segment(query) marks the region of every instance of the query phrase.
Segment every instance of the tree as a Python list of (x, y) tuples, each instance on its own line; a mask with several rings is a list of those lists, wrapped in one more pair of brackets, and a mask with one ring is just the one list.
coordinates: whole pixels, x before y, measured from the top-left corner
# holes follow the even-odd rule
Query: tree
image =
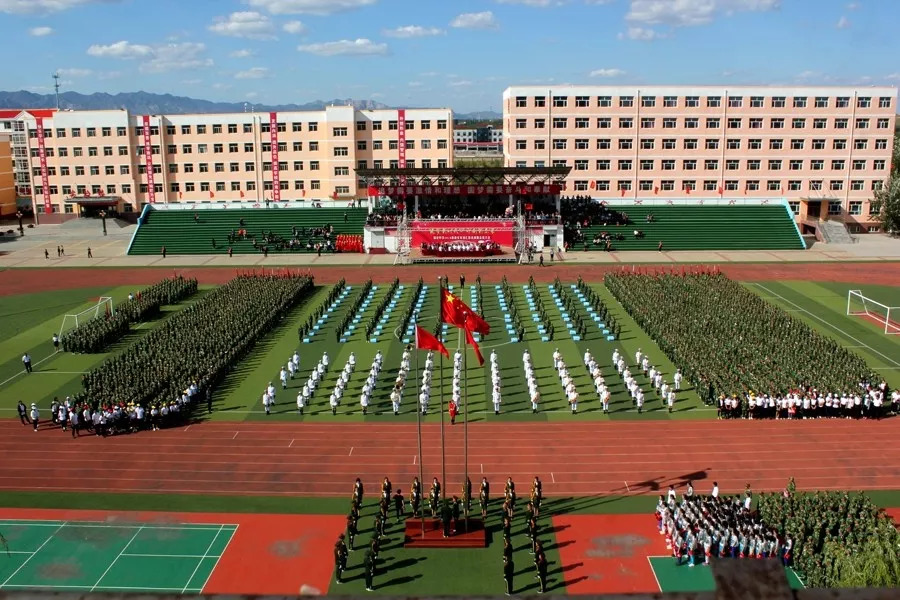
[(894, 236), (900, 236), (900, 172), (895, 171), (881, 189), (876, 191), (871, 205), (875, 215), (875, 220), (880, 223), (884, 231)]

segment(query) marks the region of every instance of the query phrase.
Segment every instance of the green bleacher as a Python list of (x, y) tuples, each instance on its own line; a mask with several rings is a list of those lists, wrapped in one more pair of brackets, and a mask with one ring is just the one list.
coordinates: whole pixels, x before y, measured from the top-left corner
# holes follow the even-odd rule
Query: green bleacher
[[(789, 250), (804, 249), (804, 244), (794, 223), (784, 206), (776, 204), (749, 206), (644, 206), (610, 207), (627, 214), (632, 224), (620, 226), (604, 226), (594, 224), (582, 230), (589, 249), (596, 250), (603, 248), (590, 244), (596, 234), (605, 230), (611, 234), (620, 233), (624, 235), (624, 241), (612, 240), (613, 249), (618, 251), (639, 250), (657, 250), (659, 241), (663, 241), (663, 250)], [(636, 239), (633, 233), (636, 228), (644, 233), (643, 239)], [(583, 243), (573, 244), (572, 250), (583, 250)], [(654, 221), (647, 224), (646, 215), (653, 213)]]
[[(244, 229), (259, 240), (263, 231), (272, 232), (287, 239), (291, 239), (293, 226), (309, 229), (331, 225), (335, 228), (332, 240), (341, 234), (362, 235), (367, 215), (367, 209), (337, 208), (271, 208), (267, 209), (230, 209), (197, 211), (199, 223), (194, 222), (195, 211), (186, 210), (151, 210), (147, 212), (136, 233), (129, 251), (129, 255), (151, 255), (159, 253), (164, 245), (170, 255), (227, 253), (229, 232), (240, 230), (240, 219), (244, 218)], [(260, 253), (253, 246), (252, 240), (235, 240), (231, 246), (235, 254)], [(212, 240), (215, 240), (217, 248), (213, 249)], [(270, 253), (276, 253), (275, 249), (270, 247)]]

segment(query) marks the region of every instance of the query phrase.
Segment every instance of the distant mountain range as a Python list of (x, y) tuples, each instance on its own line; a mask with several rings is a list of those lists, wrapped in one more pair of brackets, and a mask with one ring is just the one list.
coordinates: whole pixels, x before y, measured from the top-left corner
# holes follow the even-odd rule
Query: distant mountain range
[[(114, 94), (101, 93), (83, 94), (76, 92), (65, 92), (60, 94), (60, 107), (64, 109), (83, 110), (125, 109), (134, 114), (174, 114), (244, 112), (245, 102), (217, 102), (167, 94), (157, 94), (140, 91)], [(359, 110), (386, 109), (391, 106), (372, 100), (349, 99), (318, 100), (302, 104), (268, 105), (245, 103), (257, 112), (320, 110), (329, 105), (352, 105)], [(22, 90), (9, 92), (0, 91), (0, 108), (47, 108), (56, 106), (56, 98), (54, 94), (38, 94)], [(500, 114), (488, 111), (453, 115), (457, 119), (468, 119), (481, 120), (502, 118)]]

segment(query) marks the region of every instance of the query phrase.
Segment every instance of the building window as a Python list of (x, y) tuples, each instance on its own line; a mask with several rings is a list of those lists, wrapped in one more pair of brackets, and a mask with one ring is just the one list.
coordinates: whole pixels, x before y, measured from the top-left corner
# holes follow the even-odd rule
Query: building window
[(708, 117), (706, 120), (706, 129), (718, 129), (720, 126), (720, 118), (714, 118)]
[(612, 103), (612, 96), (597, 96), (597, 107), (611, 107)]
[(645, 96), (641, 98), (641, 107), (655, 107), (656, 100), (655, 96)]
[(655, 144), (655, 140), (651, 138), (644, 138), (640, 140), (640, 148), (644, 150), (650, 150), (654, 149)]
[(598, 138), (596, 146), (598, 150), (607, 150), (611, 149), (611, 140), (607, 138)]
[(803, 160), (799, 159), (794, 159), (789, 161), (789, 169), (792, 170), (802, 170), (803, 166)]
[(728, 96), (728, 107), (733, 108), (741, 108), (743, 99), (742, 97), (736, 97)]
[(611, 118), (602, 117), (597, 119), (597, 127), (602, 129), (611, 127)]
[(595, 183), (595, 187), (597, 191), (609, 191), (610, 187), (610, 180), (596, 180)]
[(845, 162), (844, 160), (834, 159), (831, 163), (831, 169), (834, 170), (844, 170), (845, 166)]
[(579, 160), (575, 160), (574, 166), (574, 170), (579, 171), (584, 171), (588, 170), (588, 160), (584, 159)]
[(524, 96), (518, 96), (515, 100), (515, 106), (518, 108), (523, 108), (527, 106), (526, 101), (527, 103), (527, 98)]
[(566, 128), (567, 126), (567, 118), (563, 117), (554, 117), (552, 123), (553, 129)]
[(751, 108), (760, 108), (764, 107), (764, 97), (760, 96), (752, 96), (750, 100), (750, 104)]
[(664, 96), (663, 102), (663, 106), (668, 108), (672, 108), (677, 107), (677, 96)]
[(620, 171), (623, 170), (632, 170), (632, 160), (623, 159), (618, 161), (618, 168)]
[(857, 108), (871, 108), (871, 97), (861, 97), (863, 96), (857, 98)]
[(785, 106), (785, 97), (777, 96), (772, 98), (772, 107), (775, 108), (784, 108)]
[(826, 143), (824, 139), (813, 139), (812, 144), (812, 149), (815, 150), (824, 150), (825, 148), (825, 143)]
[(877, 123), (876, 127), (879, 129), (888, 129), (890, 125), (890, 119), (888, 118), (879, 118), (878, 120), (877, 118)]
[(878, 150), (883, 150), (887, 149), (887, 145), (888, 141), (887, 139), (878, 139), (876, 140), (875, 141), (875, 149)]
[(873, 169), (876, 170), (885, 170), (886, 161), (883, 159), (879, 159), (877, 160), (873, 160)]
[(782, 165), (782, 161), (779, 159), (770, 159), (768, 162), (768, 166), (769, 170), (781, 170)]
[(801, 181), (797, 180), (789, 180), (788, 185), (788, 189), (791, 191), (800, 191), (801, 189)]
[(697, 162), (698, 161), (691, 159), (687, 159), (689, 160), (683, 160), (683, 169), (686, 170), (696, 170)]
[(831, 180), (829, 183), (829, 189), (832, 191), (842, 191), (843, 189), (843, 181), (839, 180)]
[(673, 138), (667, 138), (662, 140), (662, 146), (663, 150), (676, 150), (676, 140)]
[(772, 118), (770, 121), (771, 128), (776, 129), (783, 129), (785, 120), (784, 118)]
[(650, 159), (641, 159), (640, 162), (640, 170), (652, 170), (654, 167), (654, 160)]
[(852, 169), (855, 170), (865, 170), (866, 168), (866, 163), (867, 161), (863, 159), (854, 159), (852, 165)]
[(716, 180), (704, 180), (703, 187), (704, 191), (714, 191), (717, 189)]
[(849, 208), (848, 213), (849, 215), (858, 216), (862, 215), (862, 201), (849, 201)]
[(620, 191), (630, 191), (632, 188), (632, 184), (631, 180), (617, 180), (617, 189)]
[(673, 191), (674, 189), (674, 181), (672, 180), (662, 180), (660, 183), (660, 189), (664, 191)]
[(721, 96), (707, 96), (707, 108), (721, 107)]
[(862, 180), (852, 180), (850, 184), (850, 189), (854, 191), (860, 191), (864, 190), (864, 181)]
[(675, 168), (675, 160), (669, 159), (661, 160), (662, 170), (674, 170)]
[(835, 119), (835, 128), (838, 129), (848, 129), (849, 119), (843, 118), (838, 118), (840, 119)]
[(760, 150), (762, 147), (762, 140), (757, 138), (748, 140), (748, 148), (751, 150)]
[(805, 118), (793, 118), (792, 121), (792, 128), (795, 129), (801, 129), (805, 128), (806, 120)]
[(879, 108), (890, 108), (892, 103), (892, 98), (890, 97), (880, 97), (879, 100)]
[(634, 99), (633, 96), (619, 96), (619, 107), (632, 107), (634, 103)]
[[(589, 150), (589, 140), (581, 138), (575, 140), (575, 150)], [(522, 149), (524, 149), (524, 145), (523, 147)]]
[(602, 159), (598, 159), (600, 160), (596, 160), (595, 166), (596, 170), (610, 170), (610, 160)]
[(718, 160), (714, 159), (706, 159), (704, 162), (704, 169), (710, 171), (708, 170), (713, 170), (713, 171), (718, 169)]
[(553, 107), (567, 107), (567, 97), (563, 96), (553, 96)]
[(546, 140), (535, 140), (534, 143), (534, 149), (537, 150), (542, 150), (546, 149)]
[(682, 183), (682, 191), (692, 191), (696, 190), (696, 180), (684, 180)]
[(767, 180), (767, 191), (781, 191), (781, 182), (777, 180)]
[(577, 96), (575, 100), (575, 107), (588, 107), (590, 100), (589, 96)]
[[(672, 117), (663, 118), (663, 128), (669, 129), (676, 128), (676, 118)], [(652, 118), (646, 118), (644, 120), (650, 120), (650, 127), (653, 127), (653, 124), (656, 120)]]
[(619, 128), (632, 128), (633, 126), (633, 119), (631, 118), (619, 118)]
[(829, 215), (840, 215), (842, 211), (841, 201), (831, 200), (828, 204), (828, 209), (827, 211)]
[(749, 191), (758, 191), (759, 189), (759, 181), (757, 180), (748, 180), (746, 183), (746, 189)]
[(799, 215), (800, 206), (800, 202), (798, 201), (789, 201), (788, 206), (794, 216)]
[(741, 148), (741, 140), (734, 138), (729, 138), (726, 142), (726, 146), (728, 150), (735, 150)]
[(567, 140), (564, 138), (555, 138), (552, 143), (553, 149), (558, 150), (565, 150), (567, 146)]
[(527, 148), (527, 140), (516, 140), (515, 145), (516, 150), (526, 150)]

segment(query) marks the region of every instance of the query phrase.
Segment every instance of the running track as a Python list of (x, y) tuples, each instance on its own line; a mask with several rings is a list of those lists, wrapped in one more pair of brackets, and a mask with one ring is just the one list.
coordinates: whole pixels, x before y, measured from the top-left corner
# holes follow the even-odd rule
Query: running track
[[(792, 475), (800, 489), (900, 489), (900, 468), (890, 456), (900, 430), (900, 419), (879, 421), (816, 420), (812, 421), (749, 421), (643, 422), (474, 424), (469, 427), (469, 476), (476, 484), (483, 474), (498, 486), (508, 475), (521, 482), (540, 475), (548, 495), (655, 494), (691, 479), (701, 491), (717, 480), (723, 492), (740, 492), (748, 483), (757, 491), (782, 489)], [(415, 424), (366, 424), (202, 423), (160, 431), (101, 438), (86, 436), (76, 440), (51, 426), (36, 433), (15, 421), (0, 421), (0, 450), (9, 458), (0, 464), (0, 490), (27, 490), (327, 496), (346, 497), (357, 475), (373, 491), (385, 475), (404, 490), (419, 472)], [(462, 425), (446, 426), (448, 492), (456, 492), (463, 474)], [(433, 476), (441, 477), (438, 425), (423, 426), (425, 488)]]

